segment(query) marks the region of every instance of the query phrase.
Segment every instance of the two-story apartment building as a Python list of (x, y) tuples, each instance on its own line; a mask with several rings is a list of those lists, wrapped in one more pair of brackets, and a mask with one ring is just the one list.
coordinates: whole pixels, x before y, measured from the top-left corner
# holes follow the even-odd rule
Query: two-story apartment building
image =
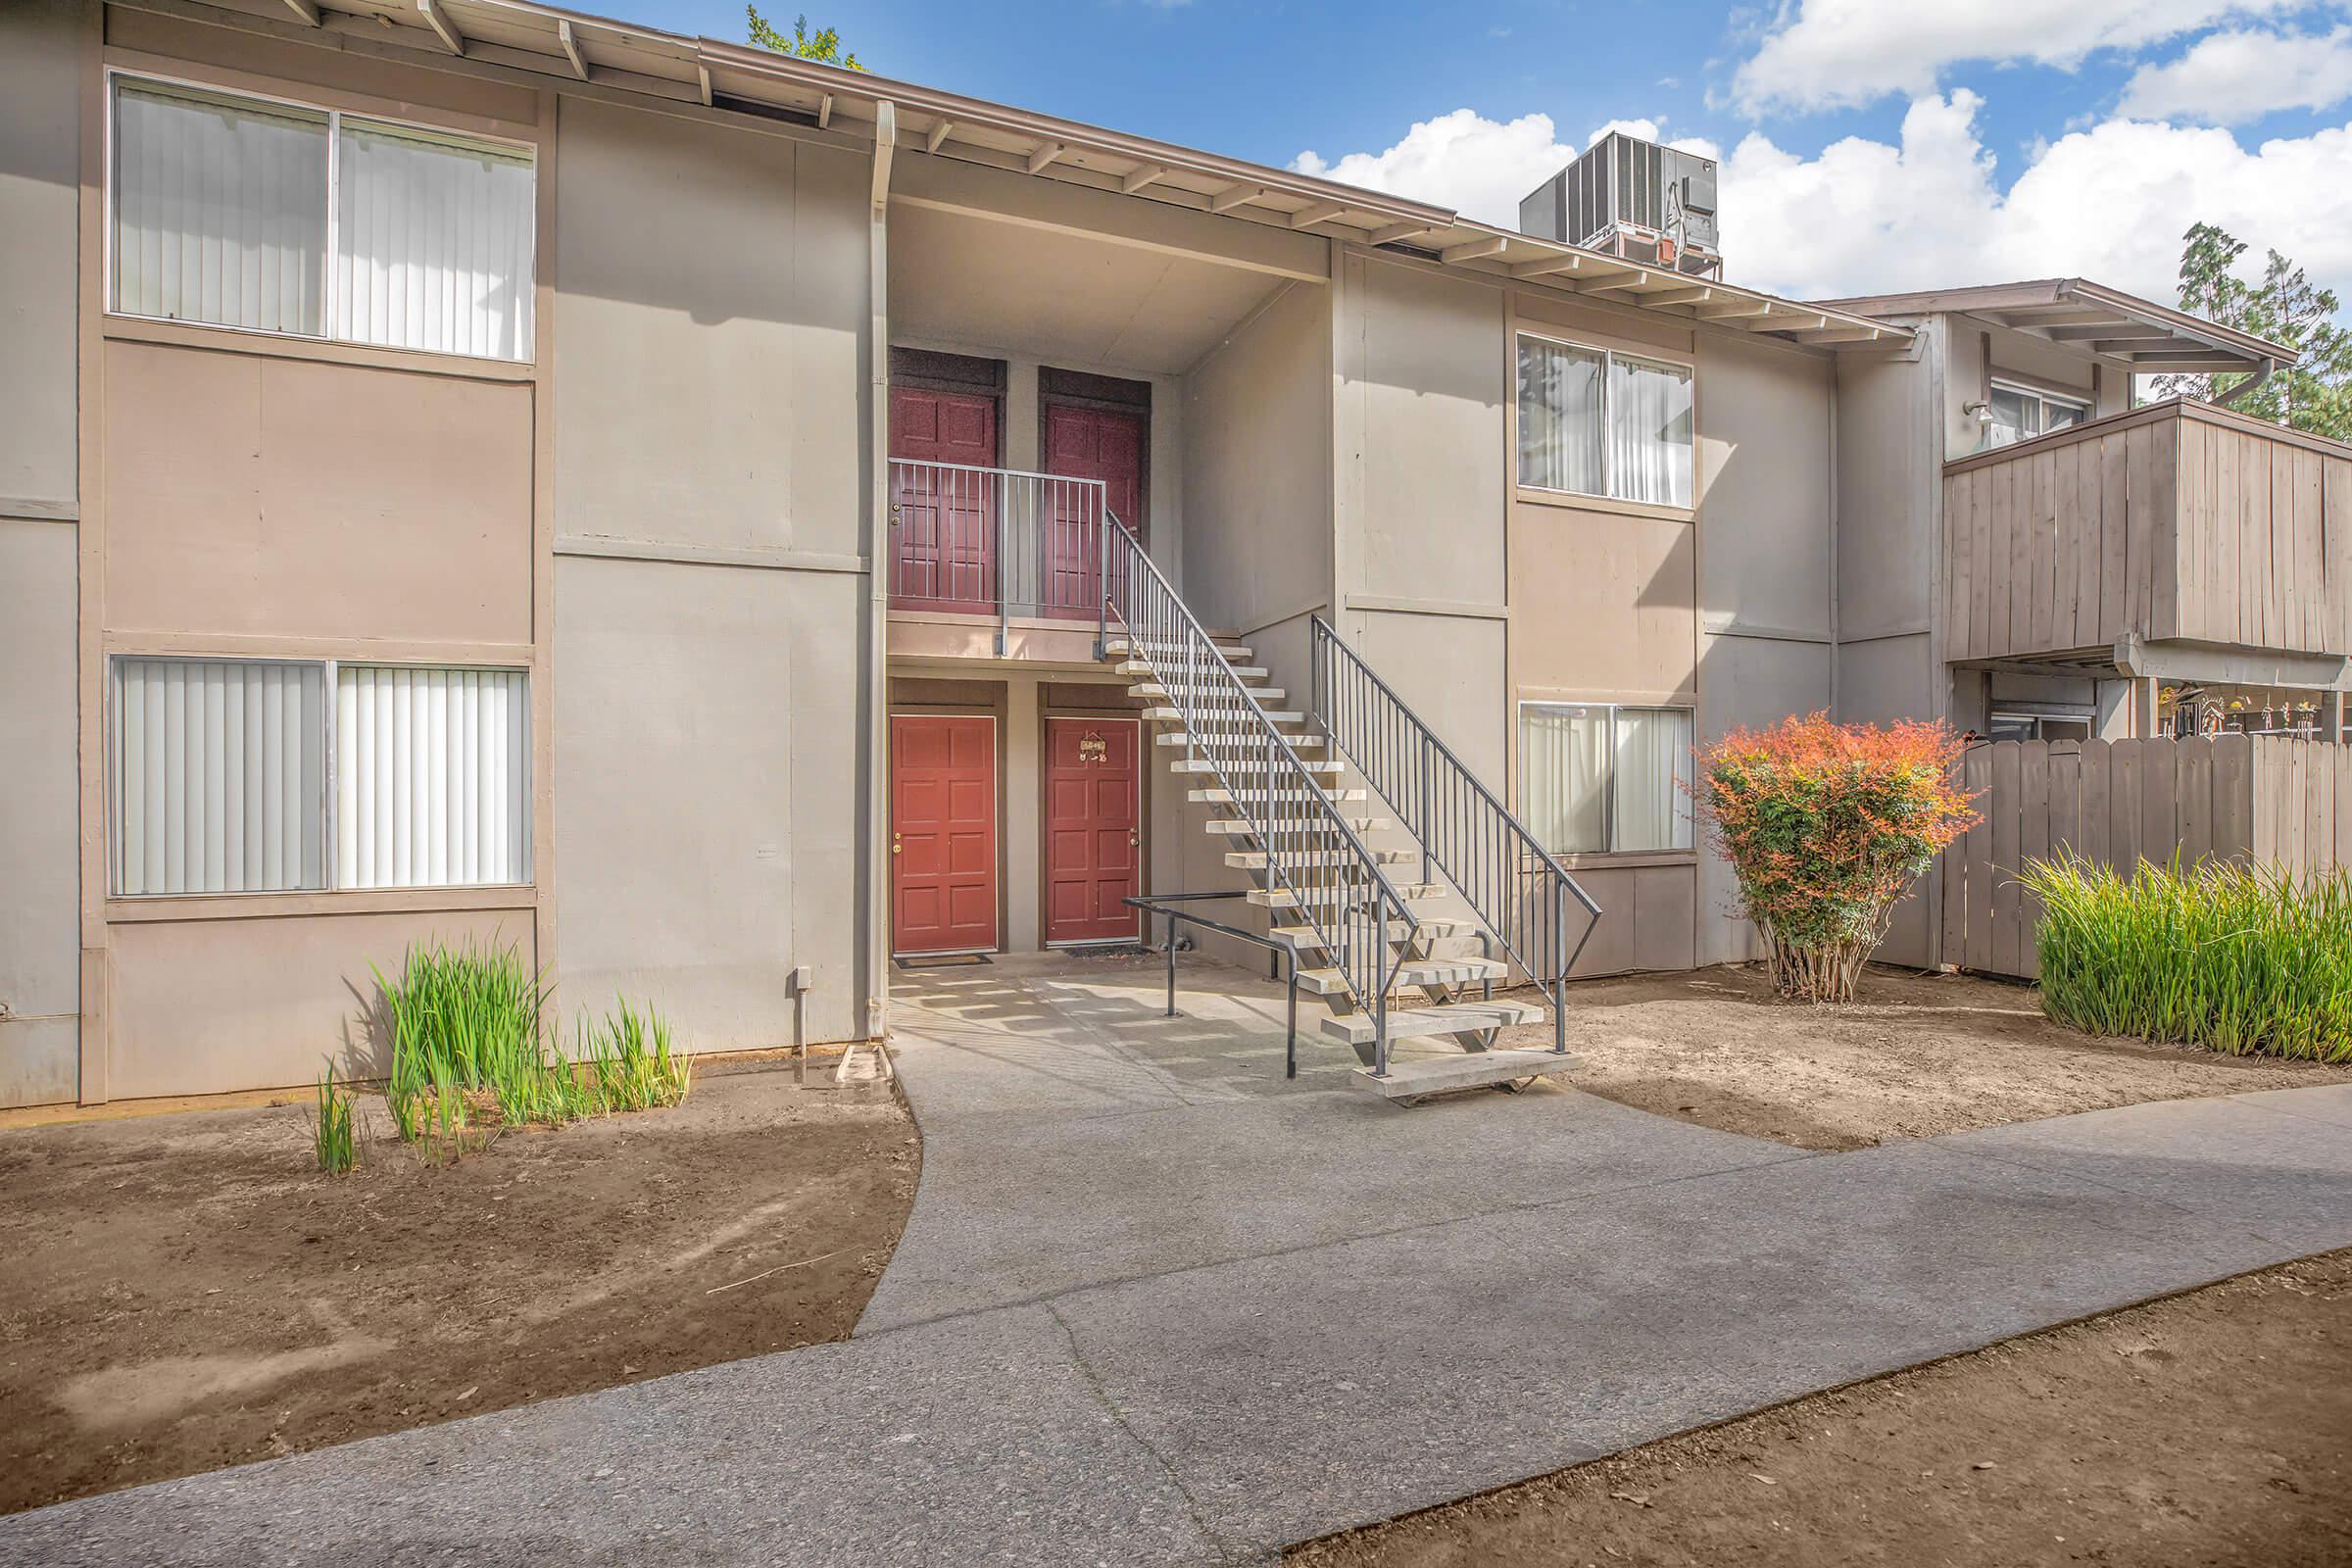
[[(1989, 584), (2059, 573), (2034, 482), (1981, 503), (1975, 397), (2022, 437), (1995, 465), (2112, 430), (2127, 454), (2117, 545), (2197, 488), (2143, 465), (2156, 427), (2274, 440), (2225, 414), (2127, 412), (2131, 374), (2153, 365), (2256, 368), (2284, 351), (2103, 290), (2089, 316), (2081, 296), (1800, 303), (1468, 220), (1446, 209), (746, 48), (505, 0), (39, 0), (0, 18), (0, 1103), (141, 1097), (304, 1082), (327, 1054), (368, 1063), (370, 972), (420, 940), (518, 945), (573, 1004), (649, 997), (701, 1051), (867, 1038), (885, 1029), (891, 968), (905, 956), (1135, 941), (1130, 895), (1242, 887), (1284, 857), (1377, 887), (1411, 853), (1356, 845), (1385, 808), (1426, 844), (1439, 831), (1362, 738), (1337, 733), (1324, 801), (1228, 744), (1328, 716), (1335, 643), (1427, 721), (1421, 794), (1445, 750), (1518, 838), (1419, 858), (1530, 971), (1570, 955), (1556, 922), (1526, 956), (1477, 884), (1545, 858), (1606, 912), (1572, 949), (1578, 975), (1746, 956), (1727, 876), (1697, 846), (1681, 791), (1694, 743), (1786, 713), (2129, 715), (2102, 684), (2166, 675), (2217, 632), (2184, 609), (2243, 596), (2149, 574), (2114, 624), (2076, 609), (2094, 552), (2069, 547), (2069, 638), (1991, 638)], [(2232, 621), (2231, 672), (2346, 684), (2321, 607), (2343, 605), (2342, 453), (2290, 443), (2321, 476), (2316, 529), (2292, 577), (2318, 642)], [(1239, 651), (1179, 680), (1146, 612)], [(1999, 623), (2038, 632), (2056, 610), (2019, 586)], [(1259, 916), (1357, 895), (1301, 881)], [(1211, 712), (1210, 678), (1258, 693)]]

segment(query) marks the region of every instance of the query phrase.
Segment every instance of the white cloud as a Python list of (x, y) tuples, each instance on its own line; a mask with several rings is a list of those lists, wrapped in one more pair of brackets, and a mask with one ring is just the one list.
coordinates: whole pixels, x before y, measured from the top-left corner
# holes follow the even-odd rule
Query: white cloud
[(1798, 0), (1793, 9), (1784, 6), (1754, 54), (1738, 69), (1732, 83), (1732, 99), (1752, 115), (1771, 109), (1814, 110), (1866, 104), (1892, 93), (1920, 97), (1935, 91), (1942, 68), (1962, 62), (2028, 63), (2072, 70), (2097, 50), (2134, 50), (2236, 18), (2295, 9), (2303, 0), (2066, 0), (2061, 4), (2024, 8), (2002, 4), (1890, 4), (1886, 0)]
[[(1612, 121), (1594, 129), (1581, 144), (1563, 143), (1549, 115), (1533, 113), (1505, 122), (1489, 120), (1465, 108), (1414, 124), (1397, 143), (1379, 153), (1351, 153), (1330, 162), (1311, 151), (1300, 152), (1289, 166), (1297, 172), (1376, 190), (1447, 205), (1471, 218), (1503, 225), (1515, 225), (1520, 198), (1571, 162), (1609, 129), (1621, 129), (1644, 139), (1658, 140), (1662, 132), (1656, 120)], [(1670, 143), (1713, 158), (1715, 145), (1695, 138)]]
[(2323, 110), (2352, 97), (2352, 27), (2339, 26), (2329, 33), (2313, 35), (2235, 29), (2208, 34), (2174, 62), (2139, 67), (2127, 85), (2118, 113), (2131, 118), (2228, 124), (2252, 121), (2278, 109)]
[[(1982, 100), (1967, 90), (1914, 100), (1895, 144), (1849, 136), (1804, 159), (1752, 132), (1725, 158), (1721, 193), (1727, 275), (1734, 281), (1797, 297), (1823, 298), (2055, 276), (2085, 276), (2163, 301), (2173, 297), (2182, 232), (2196, 220), (2217, 221), (2255, 248), (2278, 247), (2323, 279), (2352, 271), (2352, 124), (2246, 147), (2227, 130), (2110, 120), (2042, 145), (2006, 194), (1974, 121)], [(1327, 161), (1309, 153), (1293, 164), (1300, 171), (1442, 204), (1503, 225), (1515, 221), (1517, 199), (1582, 150), (1561, 141), (1546, 115), (1497, 122), (1464, 109), (1416, 124), (1395, 147)], [(1677, 144), (1713, 157), (1717, 149), (1694, 139)]]

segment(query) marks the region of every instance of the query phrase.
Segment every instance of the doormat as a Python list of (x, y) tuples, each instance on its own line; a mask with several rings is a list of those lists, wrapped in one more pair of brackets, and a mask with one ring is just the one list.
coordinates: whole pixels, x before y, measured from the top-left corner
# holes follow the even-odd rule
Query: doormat
[(993, 963), (991, 956), (984, 954), (951, 954), (947, 955), (920, 955), (893, 957), (894, 966), (902, 970), (909, 970), (951, 967), (987, 966)]
[(1153, 956), (1154, 951), (1137, 943), (1114, 942), (1110, 943), (1057, 947), (1053, 951), (1066, 957), (1090, 958), (1131, 958)]

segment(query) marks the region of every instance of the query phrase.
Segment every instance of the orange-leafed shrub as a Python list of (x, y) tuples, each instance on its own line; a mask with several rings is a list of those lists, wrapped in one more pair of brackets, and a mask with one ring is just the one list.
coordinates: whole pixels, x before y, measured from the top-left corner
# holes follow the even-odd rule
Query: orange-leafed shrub
[(1782, 994), (1823, 1003), (1851, 1001), (1862, 967), (1884, 938), (1895, 902), (1941, 850), (1976, 820), (1967, 796), (1954, 779), (1963, 742), (1942, 723), (1839, 724), (1817, 712), (1759, 730), (1735, 730), (1699, 753), (1694, 804), (1738, 875), (1743, 910), (1766, 941), (1774, 984)]

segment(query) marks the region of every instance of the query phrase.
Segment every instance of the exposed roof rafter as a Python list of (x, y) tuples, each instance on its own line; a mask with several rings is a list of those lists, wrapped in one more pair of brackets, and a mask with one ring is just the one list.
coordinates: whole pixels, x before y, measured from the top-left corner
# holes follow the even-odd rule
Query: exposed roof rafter
[(1265, 193), (1262, 187), (1247, 184), (1235, 184), (1213, 195), (1209, 202), (1209, 209), (1212, 213), (1225, 214), (1256, 200)]
[(584, 82), (589, 76), (589, 70), (570, 19), (559, 19), (559, 42), (575, 75)]
[(416, 0), (416, 7), (424, 21), (450, 54), (460, 57), (465, 56), (465, 39), (443, 10), (432, 0)]
[(942, 119), (934, 123), (926, 138), (926, 152), (936, 155), (957, 127), (953, 121)]
[(287, 9), (296, 17), (311, 27), (318, 27), (321, 25), (321, 16), (316, 4), (311, 0), (284, 0)]

